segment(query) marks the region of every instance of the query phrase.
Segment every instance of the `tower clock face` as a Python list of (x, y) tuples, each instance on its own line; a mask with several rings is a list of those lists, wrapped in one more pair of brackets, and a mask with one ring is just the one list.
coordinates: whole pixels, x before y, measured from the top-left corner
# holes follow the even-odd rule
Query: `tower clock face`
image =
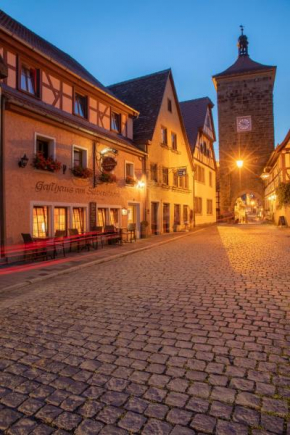
[(244, 116), (242, 117), (238, 117), (236, 118), (237, 128), (237, 132), (247, 132), (252, 130), (252, 125), (251, 116)]

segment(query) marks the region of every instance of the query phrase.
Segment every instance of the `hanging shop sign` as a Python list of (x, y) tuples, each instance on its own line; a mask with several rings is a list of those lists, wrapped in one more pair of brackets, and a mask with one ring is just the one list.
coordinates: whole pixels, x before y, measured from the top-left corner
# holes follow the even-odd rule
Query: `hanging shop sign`
[(109, 172), (113, 171), (117, 164), (117, 160), (116, 162), (115, 158), (108, 156), (107, 156), (102, 159), (102, 167), (103, 171), (108, 172)]

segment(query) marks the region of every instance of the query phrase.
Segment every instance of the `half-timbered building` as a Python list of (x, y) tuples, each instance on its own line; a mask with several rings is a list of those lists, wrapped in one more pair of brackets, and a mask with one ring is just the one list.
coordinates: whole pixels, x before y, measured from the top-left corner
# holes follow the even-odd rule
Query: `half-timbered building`
[(195, 200), (194, 209), (194, 219), (196, 225), (205, 224), (210, 224), (216, 222), (216, 178), (217, 168), (214, 147), (214, 143), (216, 139), (212, 113), (213, 104), (209, 98), (206, 97), (182, 102), (181, 101), (180, 106), (184, 121), (191, 150), (194, 167), (194, 196)]
[(53, 236), (58, 231), (66, 231), (74, 227), (83, 232), (95, 226), (103, 226), (110, 223), (120, 227), (127, 226), (128, 222), (135, 222), (139, 231), (144, 212), (145, 188), (143, 169), (144, 152), (133, 144), (133, 119), (138, 116), (138, 111), (121, 101), (75, 60), (4, 13), (0, 11), (1, 99), (0, 187), (1, 231), (1, 245), (21, 242), (21, 233), (29, 233), (35, 237)]
[(171, 70), (163, 71), (130, 80), (110, 86), (109, 89), (125, 103), (136, 108), (140, 112), (140, 116), (134, 120), (134, 142), (147, 153), (146, 161), (147, 191), (146, 203), (147, 217), (151, 234), (157, 234), (188, 229), (193, 226), (193, 163), (190, 149), (181, 113)]
[(283, 190), (284, 189), (289, 191), (290, 181), (290, 129), (282, 143), (278, 145), (271, 155), (261, 176), (264, 181), (265, 187), (265, 217), (273, 221), (277, 224), (281, 223), (290, 225), (290, 204), (286, 202), (287, 203), (280, 204), (279, 199), (279, 195), (277, 195), (279, 189)]

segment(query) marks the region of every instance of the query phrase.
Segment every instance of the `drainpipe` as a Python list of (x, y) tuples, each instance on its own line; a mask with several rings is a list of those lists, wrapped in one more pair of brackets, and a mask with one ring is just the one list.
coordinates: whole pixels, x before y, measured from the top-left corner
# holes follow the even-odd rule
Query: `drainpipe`
[(195, 209), (195, 166), (194, 164), (193, 179), (193, 225), (194, 229), (196, 225), (196, 221), (195, 214), (196, 216)]

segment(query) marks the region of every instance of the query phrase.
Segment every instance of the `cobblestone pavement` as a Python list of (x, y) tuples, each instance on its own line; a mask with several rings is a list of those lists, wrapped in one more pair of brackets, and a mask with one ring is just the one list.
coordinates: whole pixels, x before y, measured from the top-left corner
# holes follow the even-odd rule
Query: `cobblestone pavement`
[(290, 393), (289, 341), (290, 239), (288, 231), (268, 226), (219, 226), (186, 237), (175, 242), (142, 252), (23, 289), (23, 293), (2, 297), (0, 305), (1, 324), (0, 329), (0, 430), (8, 434), (111, 434), (141, 433), (145, 435), (191, 435), (201, 433), (223, 435), (243, 435), (290, 434), (287, 424)]

